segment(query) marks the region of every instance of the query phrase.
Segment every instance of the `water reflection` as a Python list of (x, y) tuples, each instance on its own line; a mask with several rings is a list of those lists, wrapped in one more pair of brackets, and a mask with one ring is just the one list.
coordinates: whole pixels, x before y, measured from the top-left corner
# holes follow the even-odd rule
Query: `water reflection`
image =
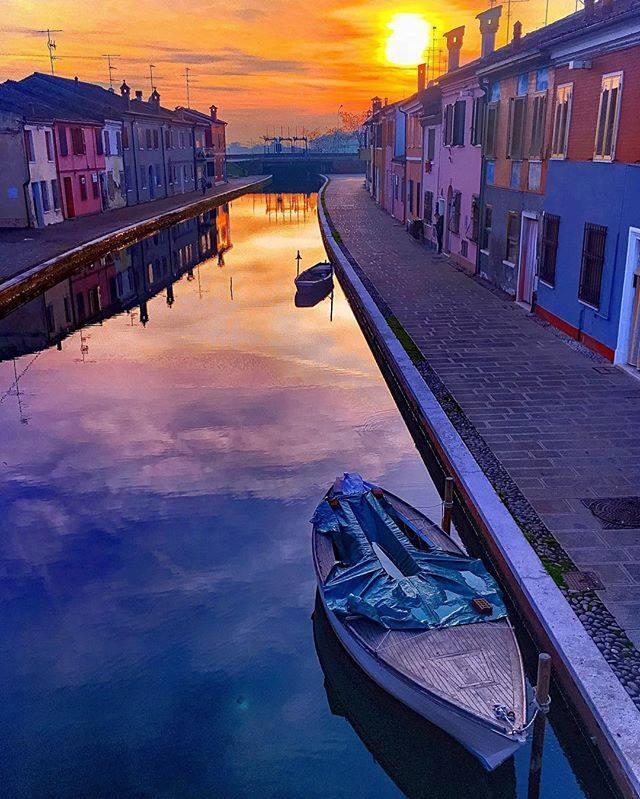
[[(328, 299), (301, 311), (294, 303), (295, 253), (300, 250), (304, 268), (326, 258), (317, 226), (315, 196), (283, 197), (276, 215), (264, 194), (234, 200), (233, 206), (162, 232), (82, 270), (0, 321), (0, 491), (0, 682), (2, 686), (0, 784), (6, 797), (167, 797), (387, 799), (400, 796), (398, 787), (375, 762), (349, 725), (329, 712), (309, 624), (315, 589), (307, 521), (323, 489), (344, 469), (357, 469), (437, 518), (440, 501), (337, 283), (332, 296), (333, 322), (329, 322)], [(554, 736), (549, 733), (542, 796), (583, 797)], [(516, 763), (519, 797), (526, 796), (526, 765)]]

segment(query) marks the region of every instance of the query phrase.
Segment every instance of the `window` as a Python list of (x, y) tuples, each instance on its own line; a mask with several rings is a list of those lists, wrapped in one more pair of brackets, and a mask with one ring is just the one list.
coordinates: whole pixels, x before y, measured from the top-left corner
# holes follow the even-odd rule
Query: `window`
[(515, 212), (508, 212), (507, 219), (507, 243), (505, 256), (505, 260), (512, 264), (517, 263), (518, 258), (520, 231), (520, 215)]
[(94, 199), (97, 199), (99, 196), (99, 182), (97, 173), (92, 173), (92, 191)]
[(171, 141), (170, 132), (169, 130), (165, 130), (164, 132), (165, 146), (166, 150), (171, 148)]
[[(94, 132), (95, 136), (96, 150), (96, 155), (103, 155), (105, 151), (105, 147), (103, 145), (104, 140), (101, 131), (95, 128)], [(108, 132), (104, 130), (104, 138), (108, 138)]]
[(500, 82), (495, 82), (490, 86), (489, 98), (491, 103), (499, 102), (501, 98)]
[(536, 91), (538, 92), (547, 91), (549, 87), (548, 72), (548, 68), (540, 68), (536, 73)]
[(128, 150), (130, 145), (129, 138), (129, 131), (127, 127), (124, 127), (122, 131), (122, 144), (123, 148)]
[(33, 135), (33, 130), (25, 130), (24, 136), (25, 142), (25, 146), (27, 157), (29, 162), (35, 162), (35, 151)]
[(110, 135), (108, 130), (104, 130), (103, 135), (104, 144), (103, 145), (104, 154), (107, 156), (111, 156), (111, 142)]
[(59, 210), (61, 207), (61, 200), (60, 196), (58, 180), (54, 178), (51, 182), (51, 189), (53, 205), (54, 209)]
[(72, 151), (74, 155), (82, 155), (86, 153), (84, 133), (83, 129), (79, 127), (72, 127), (71, 131)]
[(497, 154), (497, 141), (498, 115), (499, 103), (491, 103), (487, 108), (487, 120), (486, 131), (485, 152), (485, 156), (491, 158), (495, 158)]
[(43, 209), (46, 213), (51, 208), (49, 195), (47, 181), (40, 181), (40, 185), (42, 200)]
[(471, 133), (471, 144), (475, 146), (482, 144), (484, 119), (485, 117), (485, 103), (483, 97), (476, 97), (473, 102)]
[(486, 161), (486, 185), (494, 185), (495, 179), (495, 161)]
[(152, 149), (152, 131), (150, 128), (146, 128), (145, 131), (145, 143), (146, 149)]
[(521, 180), (521, 171), (522, 161), (511, 161), (510, 184), (510, 188), (515, 189), (519, 189)]
[(429, 128), (427, 132), (427, 160), (432, 162), (435, 157), (435, 152), (436, 132), (435, 128)]
[(478, 195), (472, 195), (471, 212), (471, 230), (469, 238), (473, 242), (477, 242), (479, 234), (480, 212), (480, 204)]
[(516, 97), (509, 100), (509, 118), (507, 148), (507, 158), (511, 158), (517, 160), (522, 160), (524, 152), (524, 138), (526, 107), (526, 97)]
[(118, 155), (122, 155), (123, 149), (123, 133), (120, 131), (116, 131), (116, 152)]
[(146, 189), (147, 185), (146, 181), (147, 179), (146, 174), (146, 170), (143, 165), (140, 168), (140, 184), (142, 189)]
[(517, 96), (526, 96), (528, 91), (529, 76), (527, 72), (518, 76), (517, 89)]
[(432, 224), (433, 212), (433, 201), (434, 197), (433, 192), (429, 191), (425, 191), (424, 194), (423, 213), (423, 217), (424, 221), (428, 224)]
[(466, 100), (457, 100), (454, 107), (453, 124), (453, 136), (452, 145), (464, 146), (465, 119), (466, 105)]
[(445, 146), (450, 146), (453, 141), (453, 130), (454, 106), (450, 104), (445, 106), (444, 112), (443, 133), (443, 142)]
[(613, 160), (615, 152), (615, 147), (620, 111), (620, 97), (622, 86), (622, 72), (602, 77), (602, 83), (595, 142), (594, 159), (599, 160)]
[(161, 170), (160, 165), (156, 164), (155, 167), (155, 177), (157, 187), (162, 185), (161, 173)]
[(58, 133), (60, 152), (60, 156), (67, 156), (68, 152), (67, 129), (64, 127), (59, 127)]
[(546, 94), (534, 95), (532, 107), (532, 114), (531, 131), (529, 153), (529, 158), (540, 159), (543, 157), (544, 143), (544, 136), (547, 98)]
[(159, 150), (159, 132), (156, 128), (153, 131), (153, 148), (157, 150), (158, 148)]
[(528, 180), (528, 189), (531, 191), (539, 191), (541, 186), (542, 166), (542, 161), (529, 161)]
[(555, 286), (555, 277), (560, 217), (545, 212), (543, 216), (541, 238), (541, 249), (539, 267), (539, 272), (540, 280), (551, 286)]
[(452, 197), (449, 210), (449, 231), (455, 233), (459, 233), (460, 224), (461, 200), (462, 195), (460, 191), (454, 191)]
[(603, 226), (586, 222), (584, 230), (582, 260), (578, 296), (581, 301), (596, 308), (600, 306), (600, 296), (607, 228)]
[(556, 87), (556, 102), (554, 116), (551, 152), (551, 158), (563, 158), (567, 157), (568, 139), (572, 102), (573, 84), (567, 84)]
[(54, 161), (54, 153), (53, 136), (51, 131), (47, 130), (45, 132), (45, 143), (46, 147), (47, 159), (50, 162)]
[(421, 183), (417, 181), (416, 186), (416, 215), (419, 219), (420, 215), (420, 209), (421, 187)]
[(79, 177), (79, 184), (80, 196), (81, 200), (86, 201), (87, 197), (86, 176), (81, 174)]
[(492, 206), (486, 204), (484, 211), (484, 217), (482, 230), (481, 249), (488, 253), (489, 250), (490, 240), (492, 228)]

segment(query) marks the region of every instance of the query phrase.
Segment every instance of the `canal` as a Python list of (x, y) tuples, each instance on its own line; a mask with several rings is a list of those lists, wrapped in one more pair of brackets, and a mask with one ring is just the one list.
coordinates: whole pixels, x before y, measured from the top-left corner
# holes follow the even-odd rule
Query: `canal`
[[(489, 775), (455, 743), (380, 692), (348, 659), (317, 610), (308, 520), (326, 485), (345, 469), (360, 470), (439, 520), (439, 498), (340, 288), (311, 307), (299, 307), (294, 298), (295, 254), (300, 249), (303, 268), (325, 257), (318, 229), (315, 193), (249, 195), (85, 267), (0, 320), (0, 399), (2, 504), (0, 546), (0, 781), (3, 797), (167, 797), (382, 799), (389, 797), (525, 799), (528, 751)], [(547, 734), (542, 789), (544, 799), (607, 799), (611, 796), (573, 721), (557, 707)]]

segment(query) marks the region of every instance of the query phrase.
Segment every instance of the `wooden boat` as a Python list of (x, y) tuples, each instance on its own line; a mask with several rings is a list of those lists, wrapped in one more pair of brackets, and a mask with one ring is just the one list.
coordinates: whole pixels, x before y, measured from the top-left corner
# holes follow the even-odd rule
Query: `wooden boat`
[[(364, 525), (358, 528), (370, 543), (365, 569), (360, 563), (353, 567), (344, 559), (344, 549), (334, 535), (326, 533), (326, 505), (333, 506), (337, 518), (352, 511), (336, 482), (317, 509), (313, 522), (313, 556), (320, 596), (329, 621), (344, 648), (373, 681), (397, 699), (456, 739), (489, 770), (495, 769), (526, 742), (526, 690), (521, 656), (514, 632), (505, 611), (500, 618), (478, 618), (476, 623), (456, 623), (439, 627), (394, 629), (394, 622), (384, 624), (348, 607), (361, 604), (367, 597), (349, 595), (346, 605), (338, 610), (331, 592), (336, 585), (343, 587), (351, 568), (371, 574), (374, 566), (385, 572), (379, 581), (394, 590), (411, 587), (419, 581), (432, 579), (426, 572), (410, 575), (394, 542), (383, 547), (373, 539), (378, 535)], [(384, 514), (393, 521), (389, 528), (409, 559), (420, 561), (423, 556), (445, 559), (450, 556), (453, 563), (466, 556), (458, 545), (428, 518), (391, 493), (364, 483), (368, 488), (367, 502), (380, 505)], [(324, 506), (325, 520), (320, 519), (319, 512)], [(469, 608), (461, 605), (463, 613), (468, 615)], [(474, 598), (471, 603), (475, 611), (477, 602)]]
[(320, 289), (322, 287), (327, 287), (332, 284), (333, 276), (333, 272), (331, 264), (327, 262), (320, 262), (300, 273), (294, 280), (296, 286), (298, 290)]
[[(498, 768), (490, 772), (472, 755), (446, 733), (401, 703), (371, 680), (342, 646), (330, 624), (318, 593), (312, 618), (314, 640), (317, 656), (324, 675), (324, 686), (331, 713), (346, 719), (374, 758), (408, 799), (451, 799), (455, 797), (472, 797), (476, 799), (516, 799), (515, 769), (513, 759), (508, 760)], [(447, 761), (455, 763), (455, 768), (442, 768)]]
[(297, 289), (294, 299), (295, 308), (309, 308), (314, 307), (328, 297), (334, 289), (332, 280), (327, 283), (323, 284), (315, 288), (307, 288)]

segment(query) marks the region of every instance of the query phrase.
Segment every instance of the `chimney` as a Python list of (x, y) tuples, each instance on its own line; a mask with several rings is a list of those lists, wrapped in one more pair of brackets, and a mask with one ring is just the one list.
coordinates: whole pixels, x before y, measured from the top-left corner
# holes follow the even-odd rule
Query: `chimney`
[(594, 6), (595, 4), (594, 0), (585, 0), (584, 5), (585, 19), (592, 19), (594, 15), (595, 10)]
[(447, 40), (448, 58), (448, 67), (447, 71), (451, 72), (458, 69), (460, 60), (460, 53), (462, 46), (465, 26), (461, 26), (444, 34), (444, 38)]
[(157, 108), (160, 104), (160, 95), (155, 87), (154, 87), (152, 92), (149, 97), (149, 103), (153, 105)]
[(142, 90), (136, 90), (135, 93), (136, 100), (141, 101), (142, 101), (143, 97), (143, 93)]
[(476, 16), (480, 23), (480, 30), (482, 42), (481, 47), (481, 57), (485, 57), (491, 54), (495, 49), (495, 42), (496, 36), (499, 26), (499, 22), (502, 10), (502, 6), (496, 6), (486, 10)]
[(74, 76), (74, 80), (76, 88), (77, 88), (79, 81), (79, 80), (78, 76)]
[(211, 104), (210, 109), (210, 115), (212, 120), (215, 121), (217, 120), (217, 106)]
[(518, 47), (520, 45), (522, 37), (522, 23), (519, 21), (515, 21), (513, 29), (513, 37), (512, 42), (514, 47)]
[(381, 110), (382, 106), (382, 102), (380, 97), (376, 96), (377, 97), (372, 98), (372, 113), (374, 114)]
[(418, 92), (423, 91), (426, 87), (426, 63), (418, 64), (417, 79), (417, 88)]
[(123, 80), (123, 82), (120, 87), (120, 90), (121, 96), (128, 100), (130, 97), (130, 93), (131, 89), (130, 88), (126, 83), (127, 82)]

